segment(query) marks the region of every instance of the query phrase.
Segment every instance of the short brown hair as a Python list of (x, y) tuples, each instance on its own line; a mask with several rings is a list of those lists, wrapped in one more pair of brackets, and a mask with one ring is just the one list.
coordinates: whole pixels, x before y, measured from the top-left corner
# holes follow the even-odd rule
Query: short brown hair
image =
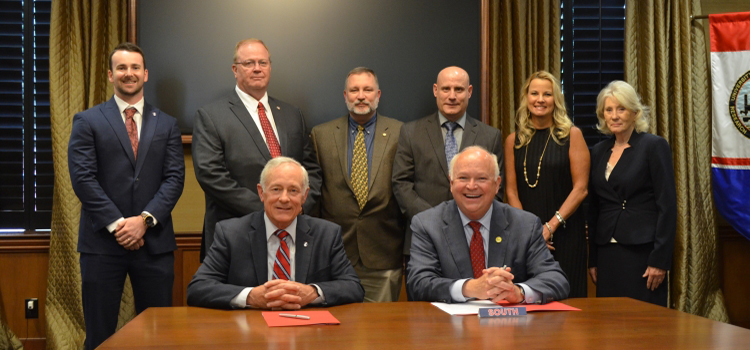
[(138, 46), (132, 43), (128, 42), (123, 42), (116, 46), (111, 52), (109, 56), (109, 62), (110, 70), (114, 70), (112, 59), (113, 55), (118, 51), (123, 51), (134, 52), (138, 53), (142, 56), (144, 69), (146, 69), (146, 65), (145, 56), (143, 53), (142, 49)]

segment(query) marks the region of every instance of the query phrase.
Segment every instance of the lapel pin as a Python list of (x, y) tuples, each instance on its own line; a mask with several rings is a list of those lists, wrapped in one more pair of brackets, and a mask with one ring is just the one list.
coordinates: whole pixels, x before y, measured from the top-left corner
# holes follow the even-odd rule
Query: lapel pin
[(309, 246), (308, 245), (308, 242), (305, 241), (303, 245), (305, 247)]
[(502, 237), (499, 237), (499, 236), (495, 238), (496, 243), (501, 243), (502, 241)]
[(384, 137), (388, 135), (385, 133), (383, 133), (382, 136), (384, 136)]
[(276, 109), (279, 110), (281, 109), (280, 106), (276, 106)]
[(155, 116), (156, 116), (156, 112), (152, 112), (152, 115)]

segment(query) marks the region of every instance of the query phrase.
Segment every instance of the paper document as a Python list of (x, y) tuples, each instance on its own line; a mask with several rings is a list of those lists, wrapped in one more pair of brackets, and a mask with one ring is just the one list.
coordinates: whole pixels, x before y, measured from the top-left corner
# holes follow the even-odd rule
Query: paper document
[(488, 307), (496, 307), (500, 306), (505, 307), (525, 307), (527, 312), (542, 311), (580, 311), (580, 309), (558, 302), (551, 302), (547, 304), (512, 304), (505, 302), (501, 302), (500, 304), (496, 304), (488, 300), (478, 300), (462, 303), (456, 303), (450, 304), (446, 303), (434, 302), (431, 304), (451, 315), (474, 315), (478, 314), (478, 309)]

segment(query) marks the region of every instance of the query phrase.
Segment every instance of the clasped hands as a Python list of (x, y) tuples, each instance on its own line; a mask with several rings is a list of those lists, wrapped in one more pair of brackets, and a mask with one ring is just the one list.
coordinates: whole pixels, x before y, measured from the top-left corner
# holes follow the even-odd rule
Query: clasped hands
[(514, 275), (510, 272), (511, 268), (507, 267), (503, 268), (495, 267), (490, 267), (482, 271), (482, 277), (467, 280), (462, 287), (462, 292), (464, 296), (468, 298), (485, 299), (490, 299), (493, 303), (498, 303), (502, 300), (506, 300), (511, 303), (518, 303), (524, 300), (521, 288), (513, 283)]
[(145, 243), (143, 237), (146, 231), (147, 227), (142, 217), (140, 216), (132, 216), (121, 221), (117, 224), (114, 235), (118, 243), (128, 250), (136, 250), (142, 247)]
[(292, 310), (299, 309), (314, 301), (318, 296), (317, 288), (313, 286), (304, 284), (298, 282), (279, 279), (266, 282), (262, 285), (253, 288), (248, 295), (246, 302), (248, 306), (266, 309), (277, 309)]

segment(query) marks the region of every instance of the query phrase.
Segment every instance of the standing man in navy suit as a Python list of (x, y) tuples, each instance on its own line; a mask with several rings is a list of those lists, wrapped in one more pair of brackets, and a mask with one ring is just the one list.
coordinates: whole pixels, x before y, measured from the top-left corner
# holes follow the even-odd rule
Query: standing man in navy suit
[(201, 262), (213, 242), (216, 223), (225, 219), (243, 216), (250, 213), (263, 210), (263, 205), (258, 194), (257, 187), (261, 171), (269, 160), (282, 155), (295, 159), (303, 165), (309, 174), (310, 193), (303, 205), (304, 213), (310, 213), (320, 195), (321, 181), (321, 172), (315, 157), (303, 115), (298, 108), (269, 96), (267, 90), (271, 75), (272, 65), (269, 50), (261, 40), (252, 38), (239, 41), (235, 48), (232, 69), (237, 84), (228, 96), (197, 109), (194, 122), (192, 150), (196, 177), (205, 194), (206, 205), (201, 252)]
[(94, 349), (115, 332), (125, 280), (130, 275), (137, 314), (149, 307), (172, 306), (172, 289), (174, 277), (174, 254), (176, 244), (171, 213), (182, 192), (184, 183), (184, 158), (180, 133), (175, 118), (144, 102), (143, 87), (148, 78), (143, 51), (132, 43), (122, 43), (111, 52), (108, 78), (114, 87), (115, 95), (108, 101), (75, 115), (68, 150), (68, 162), (72, 186), (82, 205), (78, 241), (80, 259), (84, 316), (86, 328), (85, 349)]

